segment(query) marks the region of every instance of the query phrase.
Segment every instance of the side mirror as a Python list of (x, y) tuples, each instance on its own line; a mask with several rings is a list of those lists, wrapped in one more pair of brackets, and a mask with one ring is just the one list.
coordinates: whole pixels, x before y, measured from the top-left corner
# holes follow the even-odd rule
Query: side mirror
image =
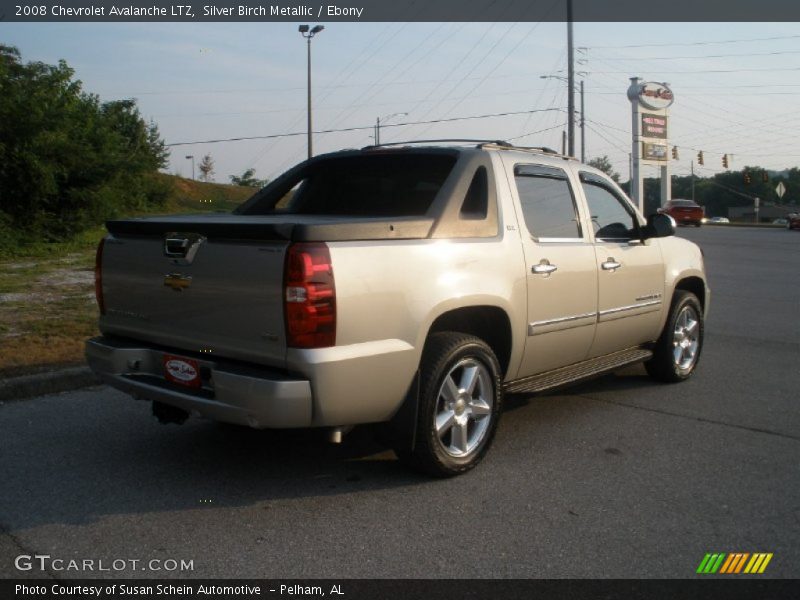
[(663, 213), (648, 215), (647, 224), (643, 229), (645, 239), (674, 236), (675, 232), (676, 223), (670, 215)]

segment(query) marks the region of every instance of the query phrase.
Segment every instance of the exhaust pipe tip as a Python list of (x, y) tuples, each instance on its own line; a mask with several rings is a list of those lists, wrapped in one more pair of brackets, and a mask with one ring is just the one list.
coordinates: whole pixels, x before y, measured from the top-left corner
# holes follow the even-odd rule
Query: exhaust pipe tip
[(153, 401), (152, 408), (152, 413), (158, 420), (162, 424), (173, 424), (181, 425), (187, 420), (190, 415), (189, 412), (180, 408), (169, 405), (159, 401)]
[(353, 428), (353, 426), (338, 426), (340, 427), (335, 427), (329, 430), (328, 435), (328, 439), (330, 443), (338, 444), (342, 443), (344, 435), (350, 432)]

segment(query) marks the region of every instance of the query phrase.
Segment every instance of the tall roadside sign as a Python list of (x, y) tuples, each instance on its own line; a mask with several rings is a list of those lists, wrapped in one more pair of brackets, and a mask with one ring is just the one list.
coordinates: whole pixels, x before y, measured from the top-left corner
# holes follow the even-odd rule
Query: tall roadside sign
[(633, 77), (627, 93), (632, 109), (631, 185), (630, 189), (631, 197), (644, 214), (644, 194), (642, 165), (652, 165), (659, 166), (661, 170), (661, 194), (660, 203), (663, 207), (671, 198), (671, 181), (669, 171), (668, 132), (669, 108), (675, 99), (667, 83), (641, 82), (640, 78)]

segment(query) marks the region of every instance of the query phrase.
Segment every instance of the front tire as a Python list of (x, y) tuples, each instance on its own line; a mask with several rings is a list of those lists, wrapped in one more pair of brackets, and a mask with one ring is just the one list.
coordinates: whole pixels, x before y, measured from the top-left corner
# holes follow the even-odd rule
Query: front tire
[(698, 298), (690, 292), (679, 290), (675, 292), (667, 321), (661, 335), (654, 348), (654, 355), (644, 366), (651, 377), (664, 382), (673, 383), (686, 380), (692, 375), (698, 363), (703, 344), (704, 330), (703, 312)]
[(503, 399), (501, 369), (495, 354), (485, 342), (474, 336), (453, 332), (442, 332), (431, 335), (424, 350), (420, 369), (421, 373), (419, 405), (414, 448), (410, 452), (397, 450), (398, 457), (413, 468), (438, 477), (454, 476), (474, 468), (481, 460), (490, 446), (498, 424)]

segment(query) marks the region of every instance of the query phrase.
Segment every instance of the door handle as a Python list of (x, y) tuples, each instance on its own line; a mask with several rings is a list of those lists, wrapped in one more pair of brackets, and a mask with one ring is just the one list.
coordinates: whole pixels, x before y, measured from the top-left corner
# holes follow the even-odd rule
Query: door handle
[(617, 262), (613, 257), (609, 257), (605, 262), (601, 263), (602, 270), (607, 270), (614, 271), (622, 266), (621, 263)]
[(557, 270), (558, 267), (549, 263), (548, 259), (543, 259), (540, 263), (532, 267), (532, 273), (536, 274), (547, 275)]

